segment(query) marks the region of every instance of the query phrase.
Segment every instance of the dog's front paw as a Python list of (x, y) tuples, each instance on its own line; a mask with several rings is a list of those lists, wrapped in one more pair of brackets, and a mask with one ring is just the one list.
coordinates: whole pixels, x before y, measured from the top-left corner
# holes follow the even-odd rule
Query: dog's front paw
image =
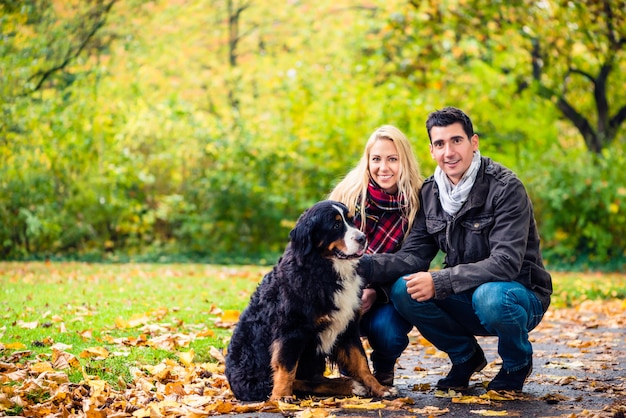
[(297, 400), (295, 396), (294, 395), (288, 396), (290, 395), (286, 395), (284, 396), (279, 396), (273, 397), (275, 396), (270, 397), (269, 401), (277, 403), (278, 402), (287, 403), (292, 404), (290, 403), (295, 403)]
[(353, 395), (357, 396), (364, 397), (369, 395), (369, 392), (367, 388), (363, 385), (355, 380), (352, 381), (352, 387), (353, 385), (352, 391)]
[(398, 391), (396, 387), (390, 386), (392, 387), (385, 387), (385, 390), (383, 394), (382, 395), (383, 398), (387, 398), (396, 397), (398, 396)]

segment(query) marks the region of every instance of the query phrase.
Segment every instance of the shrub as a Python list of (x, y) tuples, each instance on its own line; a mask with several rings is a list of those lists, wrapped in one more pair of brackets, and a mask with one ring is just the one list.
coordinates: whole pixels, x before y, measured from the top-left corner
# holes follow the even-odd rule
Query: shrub
[(580, 265), (597, 268), (608, 267), (608, 263), (623, 263), (626, 253), (626, 173), (623, 169), (626, 165), (626, 157), (622, 148), (616, 147), (599, 156), (581, 151), (570, 151), (563, 155), (563, 150), (558, 151), (559, 155), (545, 155), (528, 174), (527, 184), (535, 206), (537, 220), (542, 236), (545, 257), (557, 264)]

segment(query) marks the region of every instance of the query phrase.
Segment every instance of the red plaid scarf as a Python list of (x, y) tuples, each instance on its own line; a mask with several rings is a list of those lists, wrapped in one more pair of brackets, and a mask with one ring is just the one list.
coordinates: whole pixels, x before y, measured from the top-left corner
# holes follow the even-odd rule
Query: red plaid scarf
[[(387, 194), (371, 181), (368, 187), (365, 212), (366, 218), (365, 232), (369, 243), (366, 253), (379, 253), (394, 252), (398, 250), (405, 234), (407, 223), (407, 219), (402, 213), (401, 208), (404, 203), (403, 199), (398, 199), (397, 195)], [(357, 204), (356, 210), (355, 223), (357, 227), (361, 228), (361, 219), (360, 204)]]

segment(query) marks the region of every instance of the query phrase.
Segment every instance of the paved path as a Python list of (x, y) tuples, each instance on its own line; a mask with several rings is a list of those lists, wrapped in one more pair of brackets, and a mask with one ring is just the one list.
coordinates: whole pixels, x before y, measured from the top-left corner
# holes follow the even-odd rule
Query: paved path
[[(430, 345), (415, 330), (411, 334), (411, 344), (398, 363), (395, 383), (401, 397), (411, 398), (414, 403), (398, 409), (357, 410), (337, 409), (328, 412), (333, 416), (363, 416), (368, 417), (391, 416), (418, 416), (468, 417), (493, 416), (497, 413), (507, 416), (534, 417), (594, 417), (623, 418), (626, 409), (626, 301), (615, 301), (599, 304), (583, 304), (575, 309), (550, 310), (538, 328), (531, 333), (534, 350), (534, 370), (529, 378), (522, 394), (514, 400), (491, 400), (485, 404), (477, 403), (486, 392), (483, 385), (495, 376), (500, 367), (496, 337), (480, 337), (479, 341), (484, 350), (489, 363), (483, 371), (475, 374), (470, 383), (473, 387), (461, 399), (472, 403), (459, 403), (450, 398), (440, 397), (433, 387), (436, 381), (447, 374), (450, 366), (447, 357)], [(282, 414), (255, 414), (239, 414), (242, 417), (278, 417)]]

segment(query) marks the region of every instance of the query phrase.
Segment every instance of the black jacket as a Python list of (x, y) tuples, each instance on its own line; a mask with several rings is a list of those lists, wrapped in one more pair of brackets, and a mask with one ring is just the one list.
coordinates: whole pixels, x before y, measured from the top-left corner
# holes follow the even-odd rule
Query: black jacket
[(425, 181), (420, 194), (421, 206), (410, 232), (399, 251), (392, 254), (375, 254), (363, 257), (358, 267), (366, 282), (376, 285), (387, 283), (407, 274), (429, 270), (430, 264), (440, 249), (445, 255), (444, 268), (432, 272), (437, 300), (452, 294), (474, 289), (483, 283), (497, 281), (517, 281), (533, 291), (540, 300), (545, 311), (549, 307), (552, 290), (551, 276), (544, 267), (540, 249), (540, 241), (531, 202), (522, 183), (512, 171), (486, 157), (481, 157), (481, 165), (475, 182), (466, 202), (455, 216), (447, 215), (440, 204), (438, 187), (432, 176)]

